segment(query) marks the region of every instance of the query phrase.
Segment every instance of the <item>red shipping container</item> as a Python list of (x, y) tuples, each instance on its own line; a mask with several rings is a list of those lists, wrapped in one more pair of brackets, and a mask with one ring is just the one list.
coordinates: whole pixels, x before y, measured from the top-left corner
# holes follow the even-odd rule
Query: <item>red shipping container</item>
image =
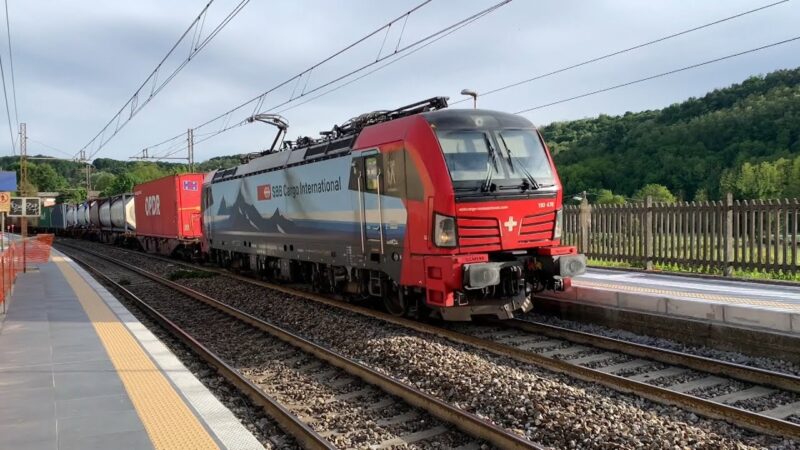
[(134, 202), (137, 224), (137, 235), (165, 238), (190, 239), (200, 238), (202, 234), (201, 219), (201, 190), (205, 174), (199, 173), (192, 173), (169, 176), (134, 186)]

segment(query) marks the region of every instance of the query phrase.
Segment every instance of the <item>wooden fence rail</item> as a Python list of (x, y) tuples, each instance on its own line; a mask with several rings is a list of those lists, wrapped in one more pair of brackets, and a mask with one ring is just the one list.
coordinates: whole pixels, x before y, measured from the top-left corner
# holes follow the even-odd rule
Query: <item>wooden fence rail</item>
[(564, 206), (563, 239), (564, 244), (577, 246), (581, 252), (594, 259), (635, 264), (651, 270), (655, 264), (670, 264), (706, 270), (718, 270), (729, 277), (736, 270), (755, 270), (774, 273), (797, 274), (800, 270), (800, 256), (798, 252), (800, 205), (799, 199), (735, 201), (728, 195), (726, 201), (663, 203), (654, 203), (649, 197), (646, 202), (617, 205), (591, 205), (585, 200), (578, 206)]

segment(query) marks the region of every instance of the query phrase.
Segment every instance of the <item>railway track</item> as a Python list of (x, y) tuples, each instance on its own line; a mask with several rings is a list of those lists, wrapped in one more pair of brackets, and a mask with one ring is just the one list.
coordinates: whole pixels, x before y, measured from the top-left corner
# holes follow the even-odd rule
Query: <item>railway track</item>
[[(582, 380), (601, 384), (621, 392), (630, 393), (664, 404), (677, 406), (703, 416), (724, 420), (743, 428), (789, 438), (800, 439), (800, 396), (800, 378), (793, 376), (604, 337), (530, 322), (518, 321), (495, 322), (490, 325), (449, 325), (444, 328), (391, 316), (381, 312), (345, 303), (299, 290), (273, 285), (220, 270), (188, 265), (196, 269), (207, 270), (245, 282), (277, 290), (437, 336), (572, 376)], [(780, 403), (780, 407), (769, 407), (776, 401)], [(171, 264), (180, 264), (169, 259)]]
[(456, 325), (447, 328), (470, 338), (480, 340), (476, 344), (517, 359), (571, 374), (588, 381), (595, 381), (624, 392), (632, 392), (654, 401), (686, 408), (698, 414), (725, 420), (747, 429), (800, 439), (800, 377), (736, 364), (544, 324), (515, 319), (506, 321), (493, 321), (490, 326)]
[(123, 261), (88, 250), (67, 246), (68, 254), (132, 301), (141, 309), (187, 345), (276, 420), (279, 426), (306, 448), (392, 448), (396, 447), (480, 449), (492, 445), (502, 448), (541, 449), (538, 445), (372, 369), (222, 302)]

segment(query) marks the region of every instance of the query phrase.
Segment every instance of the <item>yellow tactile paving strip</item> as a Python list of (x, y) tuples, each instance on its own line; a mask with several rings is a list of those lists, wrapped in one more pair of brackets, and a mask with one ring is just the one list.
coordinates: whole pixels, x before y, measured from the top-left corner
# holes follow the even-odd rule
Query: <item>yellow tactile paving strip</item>
[(190, 409), (132, 335), (100, 297), (63, 258), (54, 256), (53, 260), (61, 271), (74, 291), (92, 323), (116, 370), (148, 434), (155, 449), (215, 449), (220, 448)]
[(611, 290), (640, 293), (645, 294), (692, 298), (742, 305), (761, 306), (772, 308), (796, 311), (800, 311), (800, 304), (796, 304), (788, 303), (728, 296), (716, 294), (707, 294), (698, 292), (694, 292), (643, 287), (620, 284), (585, 281), (574, 281), (573, 286), (578, 287), (597, 288)]

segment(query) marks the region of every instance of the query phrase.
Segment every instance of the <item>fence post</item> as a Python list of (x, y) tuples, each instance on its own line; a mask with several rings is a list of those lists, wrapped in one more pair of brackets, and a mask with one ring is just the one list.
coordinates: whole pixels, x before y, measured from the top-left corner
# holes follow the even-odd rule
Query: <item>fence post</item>
[(723, 268), (724, 276), (729, 277), (733, 276), (734, 247), (733, 224), (733, 197), (732, 193), (727, 193), (725, 201), (725, 211), (723, 227), (724, 236), (723, 259), (724, 257)]
[(579, 233), (578, 246), (580, 252), (586, 254), (589, 252), (590, 238), (589, 234), (591, 218), (591, 204), (590, 206), (587, 199), (584, 195), (579, 208)]
[(643, 237), (645, 245), (645, 270), (649, 271), (654, 269), (654, 264), (653, 260), (654, 254), (654, 232), (653, 228), (654, 224), (653, 217), (653, 201), (652, 196), (647, 195), (645, 202), (645, 223), (643, 229), (644, 235)]

